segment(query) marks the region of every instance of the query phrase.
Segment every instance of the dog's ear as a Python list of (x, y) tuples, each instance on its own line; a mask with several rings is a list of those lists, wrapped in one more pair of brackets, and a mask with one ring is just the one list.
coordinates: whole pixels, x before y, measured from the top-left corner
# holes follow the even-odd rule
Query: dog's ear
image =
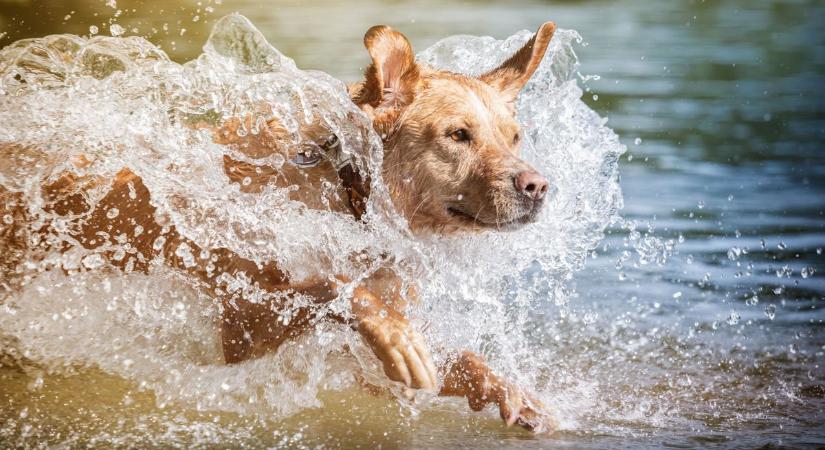
[(524, 46), (498, 67), (480, 77), (480, 79), (498, 89), (511, 102), (515, 100), (518, 94), (536, 70), (544, 56), (549, 43), (555, 31), (555, 23), (547, 22), (540, 27), (536, 33)]
[(385, 25), (378, 25), (369, 29), (364, 37), (364, 43), (373, 61), (366, 71), (364, 85), (358, 103), (367, 103), (374, 107), (395, 107), (407, 105), (413, 100), (415, 88), (419, 78), (419, 70), (410, 43), (404, 35)]

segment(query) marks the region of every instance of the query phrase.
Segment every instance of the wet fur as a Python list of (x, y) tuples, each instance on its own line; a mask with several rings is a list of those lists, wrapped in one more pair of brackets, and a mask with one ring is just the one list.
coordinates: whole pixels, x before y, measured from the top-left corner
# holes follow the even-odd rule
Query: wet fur
[[(451, 233), (513, 228), (534, 220), (542, 202), (514, 190), (513, 173), (533, 169), (519, 157), (519, 124), (515, 121), (513, 104), (518, 93), (540, 63), (555, 27), (547, 22), (528, 43), (500, 67), (478, 78), (437, 71), (417, 63), (407, 38), (386, 26), (372, 27), (364, 38), (372, 61), (362, 81), (349, 87), (352, 100), (368, 115), (384, 142), (383, 176), (397, 210), (402, 213), (415, 233)], [(285, 325), (276, 312), (279, 305), (268, 303), (256, 304), (222, 290), (216, 278), (219, 273), (244, 274), (266, 291), (308, 295), (320, 304), (338, 297), (338, 286), (349, 281), (341, 276), (335, 283), (320, 274), (318, 279), (294, 283), (273, 264), (259, 266), (224, 249), (203, 249), (179, 235), (154, 209), (148, 188), (126, 167), (113, 180), (65, 175), (41, 188), (48, 212), (69, 217), (83, 217), (70, 223), (72, 237), (84, 248), (102, 250), (120, 235), (129, 236), (130, 252), (123, 258), (104, 250), (111, 265), (129, 271), (145, 271), (156, 258), (194, 278), (224, 304), (221, 327), (224, 357), (231, 364), (276, 350), (281, 343), (304, 332), (318, 320), (313, 307), (300, 308)], [(479, 356), (459, 352), (441, 368), (435, 368), (422, 336), (410, 327), (403, 314), (410, 292), (403, 291), (396, 275), (384, 271), (356, 288), (352, 302), (355, 321), (339, 317), (357, 329), (380, 359), (388, 376), (413, 388), (440, 389), (440, 394), (466, 397), (474, 411), (494, 402), (508, 426), (516, 423), (535, 431), (552, 431), (555, 422), (538, 401), (492, 373)], [(289, 195), (312, 208), (350, 212), (349, 199), (335, 169), (328, 161), (308, 170), (287, 164), (278, 169), (244, 163), (226, 156), (224, 162), (225, 174), (246, 192), (257, 192), (267, 185), (302, 187)], [(22, 195), (0, 188), (0, 218), (11, 217), (1, 222), (0, 290), (12, 290), (25, 281), (24, 259), (55, 250), (68, 251), (68, 243), (33, 242), (32, 237), (48, 231), (45, 225), (34, 225)], [(237, 130), (246, 118), (231, 119), (213, 130), (214, 140), (256, 159), (277, 152), (290, 159), (298, 151), (284, 144), (291, 140), (277, 122), (268, 122), (260, 133), (239, 136)], [(6, 144), (0, 166), (16, 164), (13, 157), (33, 150)], [(308, 125), (301, 133), (320, 144), (330, 137), (323, 127)], [(93, 208), (84, 192), (107, 184), (110, 190)], [(184, 243), (198, 259), (188, 265), (174, 251)], [(456, 129), (466, 130), (472, 139), (457, 141), (451, 137)], [(113, 221), (105, 217), (105, 212), (114, 206), (121, 212)], [(337, 189), (323, 189), (324, 182), (332, 183)], [(153, 245), (162, 236), (164, 245)]]

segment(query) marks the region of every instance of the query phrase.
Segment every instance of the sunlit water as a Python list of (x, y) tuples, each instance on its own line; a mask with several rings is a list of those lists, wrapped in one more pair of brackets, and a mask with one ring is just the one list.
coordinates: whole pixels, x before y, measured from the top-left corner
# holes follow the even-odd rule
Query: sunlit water
[[(582, 33), (589, 45), (578, 45), (571, 34), (561, 34), (554, 43), (571, 43), (583, 61), (582, 74), (599, 74), (602, 78), (583, 80), (572, 66), (562, 65), (588, 92), (583, 96), (629, 146), (621, 161), (624, 208), (599, 242), (599, 231), (612, 216), (611, 172), (583, 179), (589, 168), (609, 167), (622, 148), (606, 140), (599, 148), (554, 146), (599, 135), (590, 118), (553, 115), (531, 133), (540, 145), (527, 155), (560, 183), (560, 200), (529, 235), (496, 236), (424, 247), (423, 271), (439, 268), (428, 298), (450, 298), (453, 302), (431, 302), (415, 314), (435, 345), (460, 345), (486, 353), (498, 367), (537, 389), (559, 412), (563, 430), (548, 439), (501, 427), (493, 411), (473, 415), (459, 402), (421, 401), (416, 407), (361, 392), (345, 374), (364, 369), (338, 348), (359, 342), (342, 330), (324, 330), (338, 337), (330, 342), (321, 334), (238, 369), (220, 366), (207, 301), (180, 289), (180, 281), (136, 275), (107, 284), (91, 278), (83, 291), (86, 312), (62, 317), (74, 283), (52, 272), (18, 299), (30, 301), (20, 314), (43, 323), (40, 329), (27, 329), (25, 319), (2, 317), (3, 332), (28, 339), (32, 351), (26, 364), (7, 357), (1, 370), (0, 438), (9, 443), (206, 444), (451, 447), (564, 445), (573, 446), (706, 445), (823, 444), (825, 379), (821, 365), (825, 336), (822, 326), (823, 178), (825, 167), (820, 148), (822, 137), (824, 41), (816, 29), (824, 10), (816, 4), (753, 2), (685, 6), (624, 2), (550, 6), (535, 4), (506, 9), (483, 3), (468, 7), (448, 6), (443, 24), (403, 4), (390, 11), (377, 4), (361, 21), (394, 23), (424, 47), (455, 32), (494, 33), (500, 38), (549, 18)], [(238, 4), (275, 44), (302, 67), (315, 67), (352, 80), (363, 57), (358, 32), (312, 46), (299, 38), (307, 33), (300, 21), (320, 27), (337, 6), (287, 7), (269, 13)], [(538, 93), (554, 95), (549, 104), (522, 102), (521, 119), (529, 123), (537, 111), (584, 112), (575, 87), (554, 88), (552, 83)], [(186, 51), (185, 38), (156, 36), (177, 57), (192, 58), (206, 39), (201, 30), (201, 40)], [(588, 216), (571, 215), (576, 189), (605, 204)], [(129, 283), (128, 314), (109, 311), (106, 303), (123, 282)], [(332, 369), (318, 377), (302, 377), (284, 386), (284, 373), (321, 367)], [(188, 343), (162, 351), (140, 340), (150, 326), (161, 342)], [(479, 260), (502, 275), (483, 278), (461, 263)], [(168, 303), (137, 295), (151, 288), (171, 298)], [(447, 65), (435, 47), (420, 57)], [(450, 288), (451, 276), (468, 281), (462, 293)], [(261, 392), (252, 405), (242, 405), (252, 391)], [(285, 257), (277, 245), (270, 249), (273, 257)], [(456, 259), (440, 258), (458, 247)], [(349, 54), (353, 57), (329, 60), (330, 55)], [(402, 24), (412, 18), (429, 25)], [(491, 306), (503, 314), (490, 319)], [(324, 32), (346, 35), (334, 26)], [(478, 318), (467, 326), (462, 317)]]

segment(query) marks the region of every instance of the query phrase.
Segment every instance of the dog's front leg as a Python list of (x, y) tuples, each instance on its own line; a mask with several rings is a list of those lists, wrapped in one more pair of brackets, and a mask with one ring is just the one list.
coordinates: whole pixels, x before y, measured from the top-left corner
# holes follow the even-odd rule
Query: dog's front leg
[(352, 302), (352, 309), (355, 319), (353, 325), (383, 364), (384, 371), (391, 380), (402, 382), (410, 388), (433, 389), (437, 386), (437, 371), (423, 336), (413, 329), (406, 318), (389, 304), (381, 301), (369, 290), (360, 287), (355, 290)]
[(501, 417), (508, 427), (515, 423), (531, 431), (538, 433), (549, 433), (555, 430), (558, 425), (556, 420), (538, 400), (513, 384), (496, 375), (481, 357), (469, 352), (464, 352), (447, 365), (444, 376), (444, 383), (439, 395), (467, 397), (470, 408), (477, 412), (490, 403), (494, 403), (498, 406)]
[[(351, 326), (358, 331), (382, 363), (386, 375), (392, 380), (402, 382), (410, 388), (434, 389), (437, 384), (437, 371), (422, 336), (412, 329), (405, 317), (364, 287), (356, 287), (353, 293)], [(233, 363), (260, 356), (267, 352), (275, 351), (281, 343), (302, 333), (312, 325), (318, 311), (312, 308), (303, 308), (296, 310), (288, 321), (283, 320), (267, 302), (258, 304), (239, 299), (233, 302), (225, 301), (221, 324), (224, 355), (227, 362)], [(278, 285), (271, 288), (303, 294), (315, 299), (319, 306), (338, 297), (339, 284), (326, 281)], [(333, 319), (344, 321), (344, 317), (329, 317)], [(254, 269), (249, 268), (248, 274), (254, 274)]]

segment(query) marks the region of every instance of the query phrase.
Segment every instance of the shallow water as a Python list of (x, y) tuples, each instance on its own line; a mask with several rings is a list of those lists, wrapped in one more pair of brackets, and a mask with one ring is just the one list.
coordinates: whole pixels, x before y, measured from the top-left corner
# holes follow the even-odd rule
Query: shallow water
[[(218, 413), (161, 401), (136, 380), (82, 368), (51, 374), (11, 366), (1, 368), (0, 437), (10, 443), (185, 444), (374, 446), (451, 447), (528, 447), (556, 445), (577, 447), (825, 445), (825, 393), (823, 313), (823, 211), (825, 160), (822, 155), (825, 40), (817, 28), (825, 18), (825, 8), (815, 2), (747, 2), (660, 4), (637, 2), (528, 3), (517, 9), (488, 3), (374, 4), (364, 13), (332, 3), (293, 3), (271, 8), (257, 2), (216, 4), (211, 14), (191, 6), (159, 16), (160, 6), (119, 2), (123, 27), (151, 34), (175, 59), (183, 61), (197, 55), (215, 18), (238, 9), (254, 22), (274, 45), (304, 68), (319, 68), (343, 79), (355, 79), (366, 58), (359, 37), (372, 23), (387, 22), (406, 32), (420, 50), (444, 36), (460, 33), (505, 37), (549, 19), (582, 35), (588, 45), (576, 47), (584, 73), (601, 76), (586, 82), (588, 104), (604, 116), (629, 149), (620, 159), (625, 221), (615, 223), (574, 278), (575, 293), (566, 295), (567, 308), (548, 303), (532, 310), (525, 332), (548, 364), (543, 385), (563, 419), (563, 430), (549, 438), (536, 438), (517, 430), (503, 430), (492, 411), (470, 415), (458, 401), (433, 404), (417, 414), (391, 400), (371, 397), (355, 389), (321, 390), (322, 408), (311, 408), (281, 420), (268, 421), (255, 414)], [(65, 4), (75, 14), (62, 24), (66, 12), (4, 8), (5, 23), (16, 17), (2, 43), (20, 38), (62, 32), (84, 33), (92, 23), (104, 28), (87, 6)], [(114, 10), (100, 5), (99, 18), (110, 17)]]

